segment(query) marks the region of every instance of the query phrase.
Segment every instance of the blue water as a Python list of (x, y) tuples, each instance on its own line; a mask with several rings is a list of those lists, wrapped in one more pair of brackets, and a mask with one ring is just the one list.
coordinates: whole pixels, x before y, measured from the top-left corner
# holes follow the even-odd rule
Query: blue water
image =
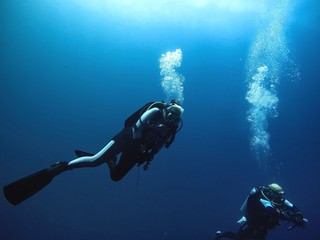
[[(178, 1), (95, 1), (1, 0), (0, 5), (0, 96), (1, 122), (0, 183), (2, 187), (12, 181), (46, 167), (57, 161), (69, 161), (75, 158), (73, 149), (95, 152), (101, 149), (113, 135), (120, 130), (126, 117), (146, 102), (164, 100), (173, 93), (165, 89), (160, 71), (161, 55), (181, 49), (182, 54), (181, 65), (174, 69), (182, 79), (180, 93), (185, 111), (183, 115), (184, 125), (172, 146), (158, 153), (147, 172), (135, 167), (121, 182), (111, 182), (106, 166), (74, 170), (58, 176), (49, 186), (31, 198), (15, 207), (0, 198), (0, 239), (26, 239), (46, 240), (67, 239), (110, 239), (114, 240), (137, 239), (209, 239), (216, 230), (237, 230), (236, 222), (241, 216), (239, 209), (252, 186), (276, 181), (285, 189), (288, 199), (301, 209), (310, 222), (307, 228), (285, 231), (285, 224), (270, 232), (269, 239), (318, 239), (319, 229), (318, 203), (320, 199), (317, 188), (319, 182), (320, 86), (320, 53), (319, 4), (317, 0), (284, 1), (186, 1), (182, 4)], [(248, 101), (248, 95), (253, 83), (259, 83), (254, 92), (260, 101)], [(267, 66), (266, 75), (257, 75), (257, 68)], [(259, 115), (250, 115), (252, 109), (260, 110)], [(252, 81), (254, 75), (259, 81)]]

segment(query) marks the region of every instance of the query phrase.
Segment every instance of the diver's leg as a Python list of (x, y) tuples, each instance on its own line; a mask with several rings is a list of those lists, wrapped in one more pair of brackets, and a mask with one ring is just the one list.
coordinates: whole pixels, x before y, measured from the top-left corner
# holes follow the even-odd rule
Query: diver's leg
[(261, 227), (263, 228), (260, 228), (254, 232), (253, 236), (252, 234), (253, 238), (253, 239), (258, 240), (265, 240), (267, 235), (268, 229), (265, 227)]
[(110, 170), (110, 176), (113, 181), (118, 181), (122, 179), (133, 167), (137, 162), (136, 159), (135, 155), (135, 151), (126, 151), (121, 154), (121, 157), (118, 163), (111, 167), (109, 164)]
[(225, 232), (222, 234), (223, 238), (232, 239), (239, 239), (237, 233), (228, 231), (229, 232)]
[(240, 228), (237, 234), (238, 235), (238, 239), (243, 240), (241, 239), (246, 240), (247, 240), (251, 239), (252, 235), (255, 231), (257, 227), (256, 228), (256, 224), (253, 224), (251, 220), (250, 223), (250, 225), (247, 220)]
[(131, 129), (123, 129), (123, 130), (111, 139), (106, 146), (93, 156), (86, 156), (75, 159), (69, 162), (68, 165), (71, 168), (92, 167), (95, 167), (112, 160), (115, 159), (117, 154), (118, 154), (127, 148), (131, 143), (132, 138), (132, 134)]
[(229, 231), (224, 232), (218, 231), (217, 231), (215, 235), (215, 236), (214, 240), (218, 240), (226, 238), (229, 239), (239, 239), (237, 233), (236, 233)]
[(68, 166), (72, 168), (91, 167), (95, 167), (100, 165), (104, 163), (106, 161), (102, 157), (106, 152), (110, 151), (110, 150), (115, 143), (115, 141), (114, 140), (110, 140), (107, 145), (97, 153), (95, 155), (91, 156), (86, 156), (74, 159), (68, 163)]

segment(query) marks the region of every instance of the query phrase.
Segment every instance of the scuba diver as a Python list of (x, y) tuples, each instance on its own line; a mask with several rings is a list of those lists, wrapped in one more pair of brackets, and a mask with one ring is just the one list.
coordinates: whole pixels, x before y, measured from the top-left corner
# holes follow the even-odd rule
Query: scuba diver
[(244, 216), (238, 221), (240, 228), (238, 232), (225, 232), (217, 231), (214, 240), (217, 240), (225, 238), (229, 239), (246, 240), (265, 240), (267, 235), (268, 230), (275, 228), (279, 223), (280, 220), (288, 221), (293, 224), (286, 229), (290, 230), (296, 227), (304, 227), (308, 220), (304, 218), (300, 210), (286, 199), (285, 198), (283, 189), (277, 183), (273, 183), (266, 186), (260, 186), (253, 188), (240, 209)]
[(93, 154), (77, 150), (75, 152), (78, 158), (68, 162), (58, 162), (50, 167), (18, 180), (8, 185), (3, 188), (6, 199), (14, 205), (18, 204), (33, 195), (51, 182), (54, 177), (65, 171), (71, 170), (75, 168), (90, 167), (96, 167), (105, 163), (107, 164), (110, 170), (110, 176), (112, 180), (117, 181), (121, 180), (130, 170), (135, 164), (139, 165), (144, 164), (144, 170), (147, 170), (155, 154), (163, 147), (167, 148), (171, 145), (175, 138), (176, 134), (181, 128), (183, 124), (181, 117), (184, 110), (180, 105), (178, 101), (173, 100), (169, 103), (162, 102), (150, 102), (139, 109), (129, 117), (125, 121), (123, 129), (117, 134), (97, 153)]

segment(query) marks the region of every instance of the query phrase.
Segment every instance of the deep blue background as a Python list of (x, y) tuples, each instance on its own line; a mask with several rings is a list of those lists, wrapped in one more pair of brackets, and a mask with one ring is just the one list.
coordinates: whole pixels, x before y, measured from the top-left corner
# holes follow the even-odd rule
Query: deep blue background
[(1, 0), (0, 5), (0, 114), (0, 182), (1, 186), (61, 160), (72, 161), (74, 148), (96, 153), (121, 128), (126, 117), (146, 102), (164, 99), (159, 73), (159, 59), (162, 53), (181, 48), (183, 53), (182, 67), (177, 70), (185, 76), (184, 126), (170, 149), (160, 152), (147, 172), (135, 168), (120, 182), (114, 183), (109, 179), (107, 167), (75, 170), (59, 176), (44, 190), (16, 207), (9, 205), (4, 198), (0, 197), (0, 239), (53, 239), (110, 239), (114, 240), (135, 239), (209, 239), (216, 230), (237, 229), (236, 221), (241, 217), (239, 209), (248, 192), (253, 186), (277, 181), (286, 189), (288, 199), (300, 207), (310, 221), (307, 228), (287, 232), (284, 224), (275, 231), (270, 232), (270, 239), (318, 239), (319, 229), (318, 203), (320, 199), (319, 189), (320, 123), (320, 66), (319, 62), (320, 50), (319, 6), (316, 1), (298, 1), (290, 19), (287, 32), (288, 45), (302, 74), (300, 79), (282, 79), (278, 88), (279, 106), (279, 117), (270, 120), (269, 128), (273, 161), (280, 166), (280, 170), (269, 175), (259, 169), (257, 161), (249, 146), (249, 125), (246, 120), (246, 113), (249, 107), (245, 99), (247, 88), (245, 63), (250, 46), (255, 36), (254, 15), (244, 16), (236, 13), (232, 26), (194, 26), (177, 22), (151, 23), (121, 21), (116, 15), (104, 16), (72, 2), (55, 4), (48, 1), (13, 1)]

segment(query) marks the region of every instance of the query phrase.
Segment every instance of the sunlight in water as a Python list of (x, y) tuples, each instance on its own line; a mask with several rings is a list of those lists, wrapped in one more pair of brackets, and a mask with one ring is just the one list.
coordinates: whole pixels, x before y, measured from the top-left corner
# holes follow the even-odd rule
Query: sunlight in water
[(242, 13), (246, 18), (249, 13), (256, 13), (274, 5), (269, 3), (276, 0), (266, 0), (262, 1), (250, 0), (185, 0), (181, 1), (163, 0), (91, 0), (73, 0), (73, 3), (80, 6), (87, 11), (93, 11), (101, 14), (107, 17), (113, 17), (127, 21), (134, 21), (147, 23), (154, 22), (187, 24), (191, 22), (194, 22), (211, 25), (215, 22), (227, 21), (232, 21), (228, 14), (237, 13)]
[(178, 49), (174, 52), (168, 52), (162, 55), (160, 59), (160, 74), (162, 78), (161, 83), (163, 89), (166, 97), (166, 101), (169, 101), (173, 99), (179, 100), (181, 104), (182, 103), (184, 99), (183, 92), (184, 88), (183, 87), (184, 78), (181, 74), (177, 73), (175, 69), (181, 66), (182, 57), (182, 53), (181, 49)]
[(271, 6), (270, 0), (259, 1), (253, 0), (188, 0), (179, 1), (165, 0), (154, 0), (152, 1), (146, 0), (83, 0), (74, 0), (78, 3), (92, 8), (116, 11), (121, 12), (132, 14), (142, 14), (146, 16), (150, 14), (164, 12), (169, 13), (179, 13), (179, 10), (185, 11), (189, 11), (196, 8), (208, 8), (211, 10), (214, 8), (224, 9), (228, 11), (244, 12), (253, 11), (258, 11), (262, 8), (266, 6)]

